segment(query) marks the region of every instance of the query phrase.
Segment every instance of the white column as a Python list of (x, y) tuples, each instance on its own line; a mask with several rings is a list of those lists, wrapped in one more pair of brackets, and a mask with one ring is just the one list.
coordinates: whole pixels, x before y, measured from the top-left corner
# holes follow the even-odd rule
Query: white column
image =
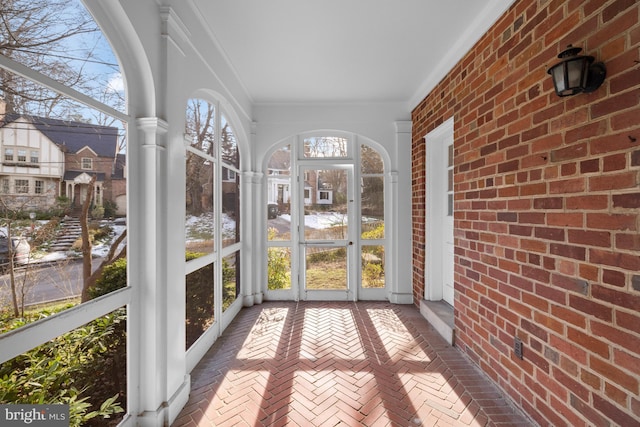
[(411, 217), (411, 134), (412, 124), (409, 120), (396, 122), (396, 162), (395, 169), (390, 172), (388, 179), (390, 186), (391, 219), (386, 222), (390, 230), (391, 241), (389, 242), (391, 255), (390, 290), (389, 300), (393, 303), (404, 304), (413, 304), (411, 249), (412, 249)]
[(180, 77), (185, 58), (184, 48), (189, 45), (190, 33), (177, 14), (169, 7), (160, 7), (161, 28), (160, 61), (156, 83), (158, 87), (156, 103), (167, 122), (156, 117), (137, 119), (138, 132), (143, 134), (139, 161), (128, 166), (128, 180), (141, 184), (130, 197), (140, 198), (142, 215), (136, 215), (137, 226), (142, 228), (136, 241), (143, 242), (137, 253), (129, 255), (138, 259), (141, 277), (139, 298), (140, 320), (140, 335), (137, 340), (139, 359), (138, 407), (136, 425), (143, 427), (167, 426), (173, 422), (188, 399), (190, 379), (186, 371), (185, 339), (184, 202), (185, 181), (183, 136), (184, 130), (184, 105), (178, 105), (175, 98), (181, 98)]
[(163, 331), (166, 339), (165, 346), (167, 358), (166, 363), (167, 375), (164, 407), (166, 407), (165, 421), (169, 424), (173, 422), (187, 401), (190, 388), (190, 376), (187, 370), (185, 345), (186, 341), (185, 320), (186, 315), (185, 254), (185, 198), (186, 166), (184, 138), (184, 124), (181, 117), (172, 119), (171, 124), (178, 123), (178, 126), (172, 126), (167, 135), (166, 155), (162, 160), (160, 169), (163, 181), (162, 198), (163, 209), (161, 215), (164, 243), (163, 260), (160, 268), (167, 284), (164, 310), (167, 328)]
[(166, 304), (166, 279), (162, 276), (163, 252), (165, 245), (162, 214), (164, 207), (162, 195), (163, 185), (163, 176), (161, 167), (165, 153), (165, 143), (164, 136), (167, 130), (167, 124), (159, 118), (141, 118), (136, 120), (138, 145), (129, 149), (129, 159), (130, 183), (128, 191), (128, 244), (130, 285), (134, 288), (134, 296), (130, 313), (129, 335), (130, 339), (128, 353), (132, 356), (131, 363), (130, 376), (137, 376), (131, 381), (138, 386), (133, 391), (133, 411), (139, 414), (138, 425), (149, 426), (162, 425), (165, 398), (167, 368), (166, 357), (166, 317), (164, 311)]
[(241, 192), (242, 197), (241, 204), (241, 210), (243, 221), (247, 227), (243, 227), (244, 234), (242, 238), (243, 244), (243, 265), (242, 292), (244, 296), (243, 305), (247, 307), (257, 304), (261, 304), (263, 300), (262, 284), (264, 280), (263, 262), (265, 252), (264, 241), (264, 219), (266, 204), (263, 192), (263, 173), (245, 172), (243, 176)]

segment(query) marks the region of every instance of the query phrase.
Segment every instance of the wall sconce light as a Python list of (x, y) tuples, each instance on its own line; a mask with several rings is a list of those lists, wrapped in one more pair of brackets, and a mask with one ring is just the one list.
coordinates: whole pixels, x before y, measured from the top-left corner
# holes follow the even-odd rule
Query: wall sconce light
[(603, 62), (594, 62), (594, 56), (577, 55), (583, 48), (570, 46), (558, 55), (561, 61), (547, 70), (548, 74), (552, 76), (556, 94), (561, 97), (568, 96), (583, 92), (588, 93), (593, 92), (602, 85), (606, 75), (606, 68)]

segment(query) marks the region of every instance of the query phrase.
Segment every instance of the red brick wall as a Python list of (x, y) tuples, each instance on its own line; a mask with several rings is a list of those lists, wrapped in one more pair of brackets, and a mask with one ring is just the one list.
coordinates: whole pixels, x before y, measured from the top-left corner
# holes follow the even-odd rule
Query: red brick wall
[[(640, 62), (640, 3), (636, 0), (525, 0), (516, 2), (413, 112), (413, 284), (416, 304), (423, 298), (425, 259), (425, 135), (453, 115), (455, 123), (455, 304), (457, 345), (489, 375), (521, 407), (540, 425), (640, 425)], [(597, 92), (559, 99), (553, 92), (552, 81), (545, 71), (568, 44), (585, 48), (585, 53), (607, 63), (607, 80)], [(513, 351), (514, 336), (524, 342), (524, 359), (516, 358)]]
[[(115, 188), (112, 188), (112, 174), (113, 158), (103, 157), (96, 156), (90, 149), (83, 149), (78, 153), (65, 153), (65, 166), (66, 170), (104, 173), (103, 194), (104, 200), (109, 200), (113, 201), (118, 194), (114, 193)], [(91, 170), (82, 170), (82, 158), (89, 158), (93, 159), (93, 166)]]

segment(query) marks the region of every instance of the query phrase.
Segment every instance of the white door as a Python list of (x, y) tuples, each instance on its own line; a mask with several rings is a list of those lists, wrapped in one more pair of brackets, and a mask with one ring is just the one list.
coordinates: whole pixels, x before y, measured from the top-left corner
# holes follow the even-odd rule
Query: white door
[(443, 274), (443, 299), (451, 305), (454, 303), (454, 231), (453, 210), (454, 204), (453, 181), (453, 137), (444, 141), (446, 145), (447, 176), (446, 181), (447, 185), (446, 190), (446, 212), (443, 221), (443, 236), (444, 256), (442, 268)]
[(454, 238), (453, 209), (454, 205), (453, 178), (453, 120), (451, 119), (427, 135), (425, 139), (427, 152), (426, 191), (427, 206), (426, 215), (426, 252), (425, 299), (436, 301), (443, 300), (452, 305), (454, 304)]
[(299, 294), (301, 300), (354, 300), (356, 297), (354, 289), (354, 273), (352, 263), (354, 247), (353, 242), (353, 212), (352, 167), (308, 167), (300, 167), (300, 181), (299, 234), (300, 259), (299, 278)]

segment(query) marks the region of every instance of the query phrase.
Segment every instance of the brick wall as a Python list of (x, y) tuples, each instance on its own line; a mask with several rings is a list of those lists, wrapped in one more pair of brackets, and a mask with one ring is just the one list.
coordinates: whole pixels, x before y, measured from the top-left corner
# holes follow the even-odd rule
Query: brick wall
[[(414, 293), (416, 303), (423, 298), (425, 259), (425, 135), (453, 115), (455, 122), (455, 316), (457, 345), (539, 424), (559, 426), (640, 425), (640, 62), (640, 7), (637, 0), (533, 0), (517, 1), (413, 112), (412, 179)], [(597, 92), (559, 99), (553, 92), (552, 81), (545, 71), (568, 44), (585, 48), (583, 52), (607, 63), (607, 80)], [(524, 358), (520, 360), (513, 353), (514, 336), (524, 342)]]
[[(65, 166), (66, 170), (81, 171), (89, 173), (104, 173), (103, 192), (103, 200), (109, 200), (113, 201), (118, 194), (115, 194), (112, 185), (112, 169), (114, 158), (96, 156), (90, 149), (83, 149), (76, 153), (65, 153)], [(92, 159), (92, 170), (86, 170), (82, 169), (82, 158), (88, 158)]]

